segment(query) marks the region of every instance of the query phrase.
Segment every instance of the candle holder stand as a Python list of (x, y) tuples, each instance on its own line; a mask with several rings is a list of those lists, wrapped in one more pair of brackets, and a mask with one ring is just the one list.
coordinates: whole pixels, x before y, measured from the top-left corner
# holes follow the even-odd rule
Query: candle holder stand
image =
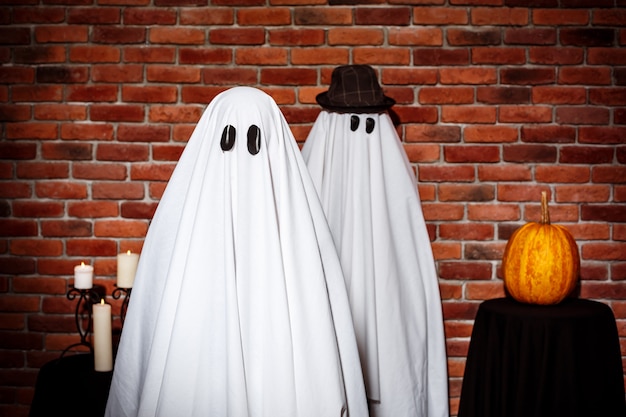
[[(63, 357), (67, 352), (76, 347), (83, 346), (87, 347), (92, 354), (93, 352), (93, 346), (87, 339), (92, 330), (92, 322), (91, 318), (92, 314), (92, 304), (99, 303), (102, 297), (94, 288), (86, 289), (79, 289), (72, 286), (67, 293), (67, 298), (72, 301), (78, 297), (74, 315), (76, 327), (80, 337), (80, 342), (70, 345), (62, 352), (61, 357)], [(85, 329), (82, 323), (86, 320), (87, 324)]]
[(123, 326), (125, 319), (126, 313), (132, 290), (132, 288), (124, 288), (115, 286), (117, 287), (113, 290), (112, 295), (112, 299), (120, 299), (124, 294), (124, 298), (121, 305), (120, 316), (120, 320)]

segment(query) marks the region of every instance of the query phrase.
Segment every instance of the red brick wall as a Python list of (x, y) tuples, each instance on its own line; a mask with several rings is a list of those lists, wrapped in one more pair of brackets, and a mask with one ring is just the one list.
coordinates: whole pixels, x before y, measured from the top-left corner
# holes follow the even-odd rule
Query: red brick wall
[(626, 0), (345, 0), (214, 0), (171, 0), (1, 0), (0, 27), (0, 196), (0, 415), (27, 416), (38, 368), (77, 339), (72, 314), (74, 306), (65, 296), (74, 266), (83, 259), (95, 266), (96, 282), (113, 290), (116, 254), (127, 249), (139, 251), (151, 217), (176, 161), (204, 107), (218, 92), (235, 85), (253, 85), (268, 91), (281, 106), (298, 140), (304, 140), (319, 110), (313, 97), (327, 88), (332, 69), (340, 64), (365, 63), (375, 67), (387, 93), (397, 100), (396, 110), (408, 156), (418, 169), (419, 185), (439, 271), (449, 355), (451, 409), (455, 415), (474, 312), (482, 300), (504, 295), (499, 266), (506, 239), (524, 222), (537, 220), (540, 191), (550, 191), (552, 220), (567, 226), (577, 239), (582, 257), (581, 296), (609, 303), (617, 317), (623, 353), (626, 358), (626, 22)]

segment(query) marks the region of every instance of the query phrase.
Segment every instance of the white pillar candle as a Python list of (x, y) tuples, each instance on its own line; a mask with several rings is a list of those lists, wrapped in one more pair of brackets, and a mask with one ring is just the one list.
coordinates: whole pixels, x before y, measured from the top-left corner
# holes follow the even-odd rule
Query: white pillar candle
[(74, 287), (78, 289), (89, 289), (93, 287), (93, 266), (89, 265), (85, 265), (83, 261), (80, 265), (75, 266), (74, 271)]
[(107, 372), (113, 370), (112, 345), (111, 305), (104, 302), (102, 298), (100, 304), (93, 304), (94, 352), (94, 360), (95, 370), (101, 372)]
[(133, 253), (132, 254), (130, 250), (125, 253), (120, 253), (117, 257), (117, 286), (120, 288), (132, 288), (134, 281), (138, 263), (139, 259), (139, 255)]

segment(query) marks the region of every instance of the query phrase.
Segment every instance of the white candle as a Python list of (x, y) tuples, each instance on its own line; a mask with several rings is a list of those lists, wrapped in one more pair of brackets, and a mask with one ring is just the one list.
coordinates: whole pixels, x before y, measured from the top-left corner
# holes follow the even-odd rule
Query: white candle
[(95, 370), (101, 372), (107, 372), (113, 370), (112, 344), (111, 305), (104, 302), (104, 299), (101, 299), (101, 304), (93, 304), (94, 352), (94, 360)]
[(85, 265), (83, 261), (80, 265), (75, 266), (74, 271), (74, 287), (78, 289), (89, 289), (93, 287), (93, 266), (89, 265)]
[(130, 250), (125, 253), (120, 253), (117, 257), (117, 286), (120, 288), (132, 288), (134, 281), (138, 263), (139, 259), (139, 255), (133, 253), (132, 254)]

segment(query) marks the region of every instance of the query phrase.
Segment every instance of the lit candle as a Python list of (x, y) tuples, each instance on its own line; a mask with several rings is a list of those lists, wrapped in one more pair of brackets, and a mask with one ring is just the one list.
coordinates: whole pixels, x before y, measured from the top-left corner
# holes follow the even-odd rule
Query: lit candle
[(94, 358), (95, 370), (101, 372), (107, 372), (113, 370), (112, 345), (111, 305), (104, 302), (102, 298), (100, 304), (93, 304), (94, 351)]
[(89, 265), (85, 265), (83, 261), (80, 265), (75, 266), (74, 271), (74, 287), (78, 289), (89, 289), (93, 287), (93, 266)]
[(120, 288), (132, 288), (134, 281), (138, 263), (139, 259), (139, 255), (133, 253), (132, 254), (130, 250), (125, 253), (120, 253), (117, 257), (117, 286)]

